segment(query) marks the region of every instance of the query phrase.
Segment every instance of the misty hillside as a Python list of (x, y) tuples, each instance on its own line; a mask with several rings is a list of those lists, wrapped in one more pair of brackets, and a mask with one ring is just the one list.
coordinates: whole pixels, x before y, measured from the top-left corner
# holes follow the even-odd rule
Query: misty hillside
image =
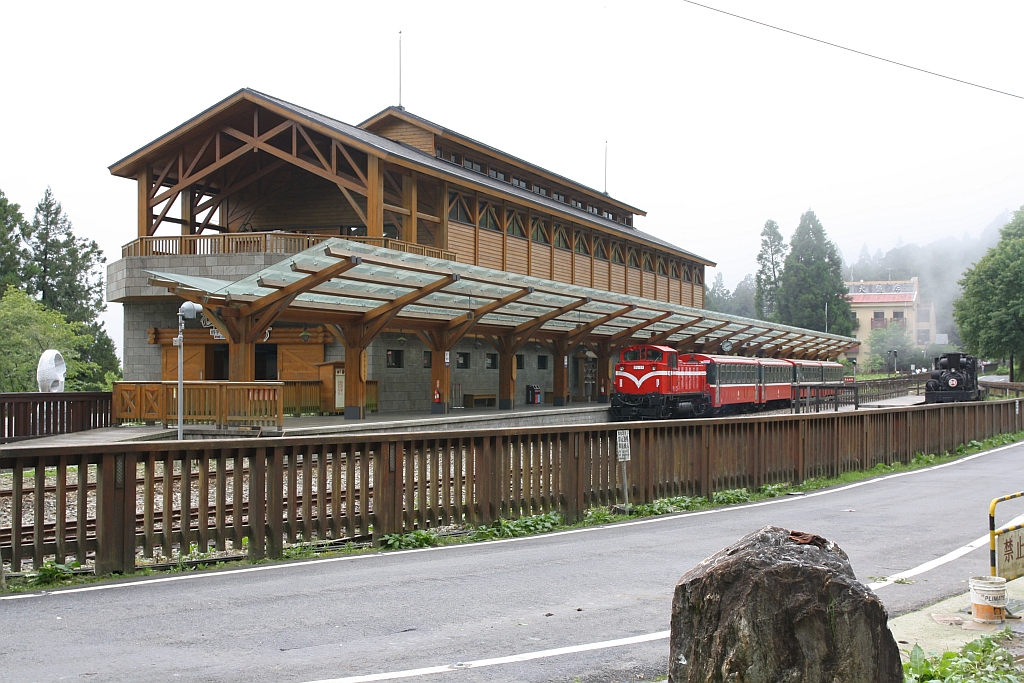
[(896, 247), (883, 254), (879, 249), (873, 256), (866, 244), (862, 247), (858, 260), (852, 264), (846, 263), (844, 275), (855, 280), (903, 280), (918, 276), (921, 300), (935, 303), (937, 332), (950, 334), (950, 342), (959, 343), (959, 338), (952, 317), (953, 302), (960, 294), (959, 282), (964, 271), (982, 257), (988, 249), (995, 246), (999, 238), (999, 229), (1013, 218), (1009, 211), (1004, 211), (981, 231), (979, 237), (973, 238), (966, 234), (961, 238), (947, 238), (923, 245), (909, 244)]

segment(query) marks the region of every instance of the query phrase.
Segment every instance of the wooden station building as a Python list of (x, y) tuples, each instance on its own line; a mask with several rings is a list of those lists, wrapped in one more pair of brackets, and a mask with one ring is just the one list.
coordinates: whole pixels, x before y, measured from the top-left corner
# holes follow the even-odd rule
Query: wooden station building
[[(853, 339), (703, 311), (706, 259), (634, 228), (634, 217), (646, 214), (627, 203), (391, 106), (356, 127), (245, 88), (111, 166), (111, 174), (137, 181), (137, 237), (108, 269), (108, 299), (125, 304), (125, 380), (140, 382), (176, 379), (175, 311), (183, 298), (205, 304), (204, 316), (186, 331), (186, 380), (280, 380), (295, 385), (304, 409), (342, 410), (356, 419), (369, 409), (446, 411), (452, 407), (490, 405), (508, 409), (530, 396), (562, 406), (569, 400), (608, 400), (611, 358), (625, 344), (651, 340), (689, 350), (810, 358), (836, 357)], [(345, 373), (344, 390), (335, 379)]]

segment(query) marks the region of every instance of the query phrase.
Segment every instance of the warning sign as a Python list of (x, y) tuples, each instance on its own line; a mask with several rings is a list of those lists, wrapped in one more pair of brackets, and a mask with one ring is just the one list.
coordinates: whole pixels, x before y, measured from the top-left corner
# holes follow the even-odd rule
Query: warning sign
[(619, 462), (625, 462), (630, 460), (630, 430), (617, 430), (617, 456)]
[(1024, 576), (1024, 528), (1019, 528), (999, 533), (996, 537), (996, 575), (1010, 580)]

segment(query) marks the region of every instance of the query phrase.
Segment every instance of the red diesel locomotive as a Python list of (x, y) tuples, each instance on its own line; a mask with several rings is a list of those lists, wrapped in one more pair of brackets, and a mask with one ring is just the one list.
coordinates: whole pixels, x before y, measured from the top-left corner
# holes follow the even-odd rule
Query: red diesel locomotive
[(623, 350), (614, 372), (614, 393), (611, 399), (611, 417), (618, 420), (655, 419), (679, 417), (708, 417), (726, 413), (784, 407), (790, 403), (796, 384), (842, 383), (844, 370), (841, 364), (829, 361), (770, 359), (709, 355), (693, 353), (680, 354), (670, 346), (636, 345)]

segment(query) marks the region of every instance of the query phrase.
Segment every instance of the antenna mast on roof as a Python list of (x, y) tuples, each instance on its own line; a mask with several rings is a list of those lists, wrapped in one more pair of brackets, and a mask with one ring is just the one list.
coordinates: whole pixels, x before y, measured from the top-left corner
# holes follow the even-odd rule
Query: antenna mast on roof
[(608, 149), (608, 143), (606, 139), (605, 143), (604, 158), (604, 194), (608, 196), (607, 185), (607, 171)]
[(398, 95), (398, 108), (402, 110), (402, 37), (402, 32), (400, 29), (399, 34), (399, 52), (398, 87), (399, 92)]

